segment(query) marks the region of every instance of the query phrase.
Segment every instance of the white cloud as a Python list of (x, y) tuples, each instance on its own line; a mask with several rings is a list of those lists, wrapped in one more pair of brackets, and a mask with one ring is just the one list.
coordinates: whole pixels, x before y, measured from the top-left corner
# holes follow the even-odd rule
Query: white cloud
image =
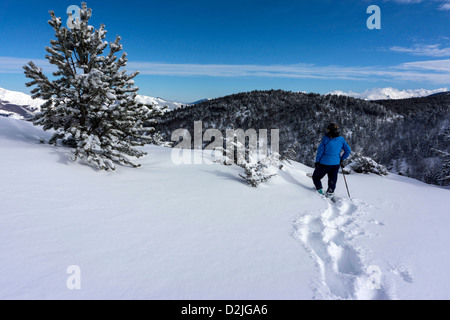
[(403, 4), (407, 4), (420, 3), (424, 1), (425, 0), (384, 0), (386, 1), (395, 2)]
[(408, 69), (426, 70), (429, 71), (440, 72), (448, 77), (449, 77), (448, 80), (450, 80), (450, 63), (450, 59), (447, 59), (443, 60), (437, 60), (423, 61), (404, 63), (400, 66), (401, 68)]
[(442, 10), (450, 10), (450, 1), (446, 1), (446, 2), (440, 5), (439, 9)]
[(277, 65), (213, 65), (191, 64), (175, 64), (140, 62), (133, 62), (128, 64), (129, 69), (140, 70), (141, 74), (154, 75), (193, 76), (234, 77), (261, 77), (284, 78), (315, 79), (368, 81), (390, 81), (394, 80), (407, 81), (421, 81), (435, 83), (446, 84), (450, 83), (450, 60), (437, 60), (433, 61), (425, 61), (405, 63), (395, 66), (385, 66), (351, 67), (331, 65), (332, 66), (319, 66), (311, 64)]
[(376, 88), (367, 90), (361, 93), (351, 92), (353, 91), (346, 92), (338, 90), (328, 93), (331, 94), (349, 96), (362, 99), (369, 100), (395, 99), (402, 99), (416, 97), (422, 97), (430, 95), (435, 93), (444, 92), (448, 91), (448, 88), (442, 88), (430, 90), (426, 89), (415, 89), (401, 90), (390, 87), (385, 88)]
[[(144, 75), (187, 76), (230, 77), (249, 77), (315, 79), (365, 81), (369, 82), (380, 81), (416, 81), (446, 84), (450, 84), (450, 59), (444, 60), (421, 61), (405, 63), (393, 66), (341, 66), (335, 65), (321, 66), (303, 63), (287, 65), (237, 65), (215, 64), (181, 64), (133, 61), (128, 63), (127, 69), (131, 71), (138, 70)], [(23, 73), (22, 66), (32, 60), (48, 74), (53, 71), (54, 67), (49, 65), (47, 60), (43, 60), (19, 58), (0, 57), (0, 73)]]
[(439, 48), (442, 46), (438, 44), (433, 44), (435, 45), (416, 45), (411, 48), (402, 47), (398, 46), (394, 46), (390, 48), (391, 51), (401, 53), (408, 53), (414, 55), (422, 56), (441, 57), (446, 57), (450, 56), (450, 47), (446, 48)]
[[(425, 2), (425, 0), (383, 0), (386, 2), (395, 2), (401, 4), (413, 4)], [(434, 2), (438, 2), (442, 3), (438, 6), (439, 10), (450, 10), (450, 0), (433, 0)]]
[(23, 71), (23, 66), (27, 64), (29, 61), (33, 61), (36, 65), (42, 68), (51, 68), (50, 64), (49, 64), (48, 60), (44, 59), (31, 59), (25, 58), (5, 57), (1, 57), (0, 55), (0, 73), (22, 73)]

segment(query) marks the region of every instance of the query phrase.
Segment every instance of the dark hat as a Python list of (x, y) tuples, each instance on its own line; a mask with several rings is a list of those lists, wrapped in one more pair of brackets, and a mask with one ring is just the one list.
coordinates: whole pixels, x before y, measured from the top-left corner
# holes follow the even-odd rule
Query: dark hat
[(330, 123), (327, 128), (328, 130), (333, 131), (337, 131), (339, 130), (339, 126), (335, 123)]
[(340, 136), (339, 127), (338, 125), (334, 123), (330, 123), (327, 128), (329, 132), (328, 136), (329, 135), (332, 138), (336, 138), (336, 137)]

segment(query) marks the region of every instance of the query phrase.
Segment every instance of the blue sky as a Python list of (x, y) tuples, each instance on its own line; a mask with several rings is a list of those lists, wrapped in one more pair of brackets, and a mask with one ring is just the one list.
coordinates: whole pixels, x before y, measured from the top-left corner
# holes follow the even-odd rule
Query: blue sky
[[(113, 41), (116, 35), (120, 35), (129, 59), (128, 70), (140, 70), (141, 74), (135, 79), (141, 94), (162, 97), (166, 99), (187, 102), (207, 97), (217, 97), (244, 91), (272, 89), (325, 93), (336, 90), (359, 92), (373, 88), (390, 86), (400, 89), (432, 89), (450, 86), (450, 0), (359, 0), (334, 1), (330, 0), (300, 1), (282, 0), (274, 1), (258, 0), (128, 1), (91, 1), (86, 2), (93, 11), (91, 24), (97, 28), (103, 22), (108, 32), (107, 41)], [(75, 1), (23, 1), (3, 0), (0, 4), (0, 87), (25, 92), (31, 91), (23, 85), (27, 81), (20, 66), (31, 60), (45, 67), (45, 47), (54, 36), (48, 23), (50, 10), (67, 20), (66, 8), (70, 5), (82, 5)], [(365, 12), (370, 5), (378, 5), (381, 9), (381, 30), (368, 30), (366, 23), (370, 15)]]

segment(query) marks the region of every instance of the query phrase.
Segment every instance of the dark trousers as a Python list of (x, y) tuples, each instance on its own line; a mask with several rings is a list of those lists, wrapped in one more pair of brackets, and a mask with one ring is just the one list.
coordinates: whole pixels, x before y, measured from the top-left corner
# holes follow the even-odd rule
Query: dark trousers
[(336, 184), (337, 182), (340, 165), (324, 165), (320, 164), (318, 168), (316, 168), (313, 174), (313, 181), (315, 186), (317, 190), (323, 189), (321, 181), (325, 176), (326, 175), (328, 175), (328, 189), (327, 191), (331, 193), (336, 189)]

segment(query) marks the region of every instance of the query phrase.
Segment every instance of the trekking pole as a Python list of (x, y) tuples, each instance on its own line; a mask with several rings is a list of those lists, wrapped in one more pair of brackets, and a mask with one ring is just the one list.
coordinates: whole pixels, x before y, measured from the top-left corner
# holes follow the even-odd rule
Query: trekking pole
[(346, 179), (344, 171), (344, 167), (341, 163), (342, 172), (344, 179), (347, 190), (347, 192), (350, 199), (351, 197), (349, 191), (348, 185)]

